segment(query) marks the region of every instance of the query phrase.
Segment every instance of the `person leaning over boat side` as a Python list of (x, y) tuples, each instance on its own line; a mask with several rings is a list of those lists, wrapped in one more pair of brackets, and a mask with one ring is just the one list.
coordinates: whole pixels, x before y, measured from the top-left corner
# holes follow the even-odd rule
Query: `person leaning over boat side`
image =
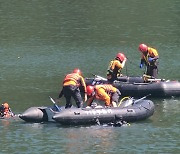
[(139, 51), (142, 53), (140, 65), (139, 67), (142, 68), (144, 64), (146, 65), (147, 69), (146, 68), (146, 73), (144, 74), (151, 76), (155, 78), (157, 78), (158, 70), (158, 62), (159, 56), (158, 52), (155, 48), (151, 47), (149, 47), (145, 44), (140, 44), (139, 47)]
[(118, 53), (115, 58), (115, 59), (110, 61), (107, 72), (107, 78), (109, 82), (113, 82), (114, 80), (118, 80), (118, 77), (121, 76), (122, 76), (121, 71), (124, 67), (127, 59), (125, 55), (122, 53)]
[(111, 85), (112, 84), (101, 84), (103, 85), (87, 86), (87, 94), (89, 97), (89, 99), (87, 101), (87, 106), (91, 106), (92, 103), (94, 99), (96, 99), (101, 100), (105, 102), (105, 106), (110, 106), (117, 107), (117, 105), (119, 98), (121, 94), (119, 90)]
[(66, 99), (66, 103), (65, 108), (71, 108), (72, 104), (71, 99), (72, 96), (76, 102), (77, 107), (80, 108), (83, 106), (83, 101), (80, 91), (79, 87), (82, 86), (85, 94), (84, 96), (85, 102), (87, 99), (86, 88), (86, 84), (83, 77), (82, 76), (82, 72), (79, 70), (81, 69), (75, 68), (72, 73), (66, 75), (63, 82), (63, 87), (59, 95), (59, 99), (60, 98), (64, 95), (65, 99)]
[(0, 117), (4, 117), (7, 118), (15, 116), (14, 115), (10, 108), (8, 103), (6, 102), (4, 102), (0, 108)]

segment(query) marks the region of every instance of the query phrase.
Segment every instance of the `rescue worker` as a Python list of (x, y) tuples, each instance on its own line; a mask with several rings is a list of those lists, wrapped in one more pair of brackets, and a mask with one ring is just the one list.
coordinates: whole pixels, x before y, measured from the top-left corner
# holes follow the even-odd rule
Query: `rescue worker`
[(122, 53), (118, 53), (115, 58), (115, 59), (110, 61), (107, 72), (107, 78), (109, 82), (113, 82), (114, 80), (118, 80), (118, 77), (122, 76), (121, 71), (124, 67), (127, 59), (125, 55)]
[(152, 76), (151, 77), (157, 78), (158, 70), (158, 62), (159, 56), (158, 52), (155, 48), (151, 47), (149, 47), (145, 44), (140, 44), (139, 47), (139, 51), (142, 53), (140, 65), (139, 67), (142, 68), (144, 64), (145, 64), (147, 68), (146, 67), (146, 72), (144, 73), (148, 76)]
[(4, 102), (0, 108), (0, 117), (4, 117), (7, 118), (15, 116), (14, 115), (11, 110), (8, 103), (6, 101), (5, 104)]
[(75, 101), (78, 108), (84, 107), (83, 106), (83, 101), (80, 91), (80, 87), (81, 85), (83, 89), (85, 94), (84, 96), (85, 98), (84, 97), (85, 102), (87, 99), (86, 88), (86, 84), (83, 77), (82, 76), (81, 70), (77, 68), (75, 68), (72, 73), (66, 75), (63, 82), (63, 87), (59, 95), (59, 99), (60, 98), (64, 95), (65, 99), (66, 99), (66, 103), (65, 108), (71, 108), (72, 104), (71, 99), (71, 97), (73, 97)]
[(87, 87), (87, 94), (89, 97), (89, 99), (87, 101), (87, 106), (91, 106), (92, 103), (94, 99), (101, 100), (105, 102), (105, 106), (116, 107), (117, 107), (117, 104), (119, 100), (119, 98), (121, 94), (119, 90), (111, 85), (112, 84), (100, 84), (102, 85), (88, 86)]

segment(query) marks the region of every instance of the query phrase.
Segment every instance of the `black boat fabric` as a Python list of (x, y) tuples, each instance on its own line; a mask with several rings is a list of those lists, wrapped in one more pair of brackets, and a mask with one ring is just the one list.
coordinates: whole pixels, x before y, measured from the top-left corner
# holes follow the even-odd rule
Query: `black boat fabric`
[[(179, 81), (161, 80), (155, 80), (151, 82), (143, 82), (143, 81), (142, 77), (127, 77), (122, 77), (122, 80), (113, 82), (112, 85), (119, 89), (123, 97), (124, 96), (142, 97), (149, 94), (151, 94), (151, 97), (165, 97), (180, 96), (180, 83)], [(109, 82), (105, 79), (97, 77), (93, 77), (95, 78), (86, 78), (86, 83), (87, 85), (106, 84)], [(124, 78), (127, 80), (125, 82)]]
[(63, 125), (88, 125), (101, 124), (115, 122), (122, 121), (133, 122), (138, 121), (149, 118), (149, 117), (153, 115), (154, 111), (154, 103), (150, 100), (143, 99), (145, 100), (141, 100), (136, 103), (133, 103), (137, 100), (135, 100), (127, 106), (123, 103), (128, 103), (127, 101), (123, 102), (120, 106), (120, 107), (113, 108), (115, 107), (106, 108), (101, 106), (98, 106), (94, 108), (81, 108), (83, 109), (73, 107), (73, 108), (68, 109), (64, 109), (64, 107), (60, 107), (63, 109), (59, 112), (57, 112), (54, 107), (32, 107), (28, 109), (18, 117), (22, 119), (27, 122), (55, 122), (59, 123)]

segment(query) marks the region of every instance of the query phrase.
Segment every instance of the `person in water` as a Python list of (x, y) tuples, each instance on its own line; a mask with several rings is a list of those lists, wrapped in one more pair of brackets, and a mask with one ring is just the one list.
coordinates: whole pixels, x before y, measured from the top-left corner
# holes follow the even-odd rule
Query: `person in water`
[(14, 115), (10, 108), (8, 103), (6, 102), (5, 102), (1, 105), (0, 110), (0, 117), (7, 118), (15, 116)]
[(121, 71), (124, 67), (127, 59), (125, 55), (122, 53), (118, 53), (115, 58), (115, 59), (110, 61), (107, 72), (107, 78), (109, 82), (113, 82), (114, 80), (118, 80), (118, 77), (122, 76)]
[(154, 78), (157, 78), (158, 70), (158, 62), (159, 56), (158, 52), (155, 48), (147, 46), (146, 44), (140, 44), (139, 47), (139, 51), (142, 53), (141, 58), (140, 66), (138, 67), (142, 68), (144, 64), (145, 64), (147, 68), (145, 74), (148, 76), (150, 76)]
[(87, 94), (89, 97), (89, 99), (87, 101), (87, 106), (91, 106), (92, 103), (94, 99), (101, 100), (105, 102), (105, 106), (112, 107), (117, 107), (117, 104), (119, 100), (119, 98), (121, 94), (119, 90), (111, 85), (112, 84), (100, 84), (102, 85), (88, 86), (87, 87)]
[(59, 99), (60, 98), (64, 95), (65, 99), (66, 99), (66, 103), (65, 108), (71, 108), (72, 104), (71, 99), (71, 97), (73, 97), (75, 101), (78, 108), (82, 108), (83, 106), (83, 101), (80, 91), (80, 86), (84, 87), (83, 88), (84, 94), (85, 92), (84, 98), (85, 96), (84, 100), (86, 101), (87, 99), (86, 88), (86, 84), (83, 77), (82, 78), (82, 73), (80, 69), (76, 68), (75, 68), (72, 73), (66, 75), (63, 82), (63, 87), (59, 95)]

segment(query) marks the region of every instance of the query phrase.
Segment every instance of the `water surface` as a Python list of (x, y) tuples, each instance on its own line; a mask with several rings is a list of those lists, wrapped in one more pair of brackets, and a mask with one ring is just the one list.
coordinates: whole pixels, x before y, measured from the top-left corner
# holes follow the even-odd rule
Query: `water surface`
[[(18, 114), (32, 106), (48, 106), (53, 104), (47, 96), (57, 98), (65, 74), (70, 72), (75, 67), (79, 67), (83, 72), (84, 76), (90, 77), (94, 74), (105, 76), (108, 63), (119, 51), (124, 52), (128, 58), (127, 68), (122, 71), (126, 75), (142, 75), (145, 69), (139, 69), (140, 58), (140, 54), (137, 49), (139, 44), (143, 42), (153, 46), (157, 48), (160, 54), (159, 77), (174, 80), (180, 80), (180, 75), (179, 71), (180, 65), (180, 31), (179, 27), (180, 23), (179, 17), (180, 1), (176, 0), (168, 1), (170, 0), (147, 1), (139, 0), (134, 1), (116, 0), (90, 0), (56, 0), (52, 1), (44, 0), (5, 0), (0, 0), (0, 85), (0, 102), (8, 101), (13, 111)], [(149, 119), (138, 123), (133, 123), (128, 127), (109, 127), (103, 126), (81, 127), (63, 127), (56, 124), (32, 124), (26, 123), (20, 120), (0, 120), (0, 129), (1, 143), (0, 145), (1, 153), (110, 153), (176, 153), (180, 152), (179, 129), (180, 123), (179, 114), (180, 98), (171, 98), (169, 99), (153, 99), (156, 106), (155, 114)], [(61, 99), (61, 104), (65, 103), (65, 99)]]

